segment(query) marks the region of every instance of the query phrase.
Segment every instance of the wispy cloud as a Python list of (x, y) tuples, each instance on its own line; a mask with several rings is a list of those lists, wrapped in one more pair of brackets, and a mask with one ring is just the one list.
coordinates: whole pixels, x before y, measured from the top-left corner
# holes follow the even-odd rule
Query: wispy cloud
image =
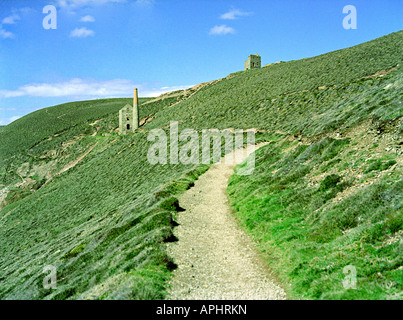
[(110, 3), (127, 3), (134, 4), (140, 6), (151, 6), (154, 4), (155, 0), (53, 0), (53, 3), (60, 8), (67, 10), (69, 12), (73, 12), (78, 8), (86, 6), (86, 7), (90, 7), (99, 6)]
[(9, 118), (0, 118), (0, 125), (7, 125), (12, 122), (22, 117), (20, 116), (13, 116)]
[(84, 98), (97, 97), (104, 97), (131, 96), (134, 87), (139, 88), (140, 94), (143, 97), (155, 97), (167, 92), (186, 89), (192, 86), (174, 86), (170, 87), (150, 88), (148, 83), (137, 84), (130, 80), (122, 79), (117, 79), (102, 81), (96, 80), (80, 79), (76, 78), (68, 81), (57, 83), (35, 83), (22, 86), (15, 90), (0, 90), (0, 98), (10, 98), (27, 96), (42, 97), (80, 97)]
[(231, 27), (229, 27), (224, 24), (219, 26), (217, 25), (212, 28), (211, 28), (209, 33), (212, 35), (219, 35), (234, 34), (236, 30)]
[(248, 12), (233, 8), (231, 10), (221, 15), (220, 18), (226, 20), (233, 20), (243, 16), (249, 16), (254, 13), (250, 12)]
[(128, 80), (117, 79), (104, 81), (81, 79), (76, 78), (68, 81), (57, 83), (37, 83), (25, 85), (20, 87), (16, 90), (0, 90), (0, 97), (7, 98), (27, 96), (44, 97), (55, 97), (78, 96), (107, 96), (122, 95), (126, 94), (132, 90), (134, 84)]
[(84, 6), (97, 5), (101, 5), (107, 3), (114, 3), (125, 2), (128, 0), (55, 0), (56, 5), (63, 8), (74, 8)]
[(82, 22), (95, 22), (95, 18), (94, 17), (90, 15), (87, 15), (83, 17), (79, 20)]
[(1, 23), (4, 24), (15, 24), (16, 22), (17, 21), (21, 19), (19, 15), (18, 14), (14, 14), (12, 15), (7, 17), (3, 19), (2, 19)]
[(155, 88), (149, 89), (145, 88), (143, 92), (141, 92), (141, 97), (157, 97), (161, 95), (162, 94), (170, 92), (180, 90), (184, 90), (192, 87), (195, 85), (183, 85), (181, 86), (173, 86), (167, 87)]
[(90, 30), (84, 27), (82, 28), (78, 28), (74, 29), (70, 34), (70, 38), (71, 37), (85, 38), (89, 36), (94, 36), (94, 34), (95, 34), (93, 30)]
[(2, 19), (0, 25), (0, 38), (5, 39), (10, 39), (15, 38), (15, 34), (11, 32), (4, 29), (3, 30), (3, 25), (11, 25), (16, 24), (18, 20), (19, 22), (21, 19), (21, 17), (36, 11), (33, 9), (28, 7), (24, 7), (22, 8), (16, 9), (12, 9), (11, 12), (12, 14)]
[(1, 25), (0, 27), (0, 38), (7, 39), (11, 39), (15, 37), (15, 35), (11, 32), (5, 30), (1, 28)]

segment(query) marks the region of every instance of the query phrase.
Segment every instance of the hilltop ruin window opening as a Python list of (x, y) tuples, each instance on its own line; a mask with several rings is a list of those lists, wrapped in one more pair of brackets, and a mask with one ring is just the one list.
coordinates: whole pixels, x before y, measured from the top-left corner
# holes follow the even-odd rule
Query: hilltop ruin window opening
[(127, 130), (130, 130), (130, 124), (127, 124)]

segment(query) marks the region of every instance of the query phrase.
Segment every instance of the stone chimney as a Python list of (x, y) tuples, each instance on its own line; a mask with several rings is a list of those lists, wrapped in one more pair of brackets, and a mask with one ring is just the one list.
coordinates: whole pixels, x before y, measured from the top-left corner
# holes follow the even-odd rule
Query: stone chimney
[(132, 127), (133, 132), (137, 129), (139, 128), (139, 117), (138, 100), (138, 91), (136, 87), (134, 90), (133, 107), (133, 129)]

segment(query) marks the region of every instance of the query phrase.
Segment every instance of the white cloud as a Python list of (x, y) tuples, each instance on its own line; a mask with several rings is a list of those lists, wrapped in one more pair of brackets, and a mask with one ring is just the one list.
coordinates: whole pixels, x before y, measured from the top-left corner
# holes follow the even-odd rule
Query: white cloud
[(0, 125), (7, 125), (12, 122), (22, 117), (20, 116), (12, 116), (14, 117), (6, 118), (0, 118)]
[(118, 79), (102, 81), (79, 79), (73, 79), (69, 81), (58, 83), (41, 83), (24, 85), (16, 90), (0, 90), (0, 97), (8, 98), (25, 96), (46, 97), (84, 96), (102, 96), (125, 95), (133, 89), (134, 85), (131, 81), (127, 80)]
[(231, 27), (229, 27), (224, 24), (224, 25), (217, 26), (217, 25), (212, 28), (211, 28), (209, 33), (212, 35), (219, 35), (234, 34), (235, 32), (235, 30)]
[(8, 39), (7, 38), (11, 39), (15, 37), (15, 35), (11, 32), (6, 31), (2, 29), (1, 28), (0, 26), (0, 37), (4, 39)]
[(70, 37), (75, 37), (84, 38), (90, 36), (94, 36), (94, 34), (95, 34), (93, 30), (90, 30), (84, 27), (82, 28), (77, 28), (73, 30), (70, 34)]
[(230, 11), (225, 13), (220, 16), (221, 19), (228, 20), (233, 20), (243, 16), (249, 16), (253, 13), (252, 12), (248, 12), (242, 11), (238, 9), (232, 8)]
[(2, 19), (0, 26), (0, 38), (7, 39), (11, 39), (15, 37), (15, 34), (11, 32), (4, 30), (2, 27), (3, 24), (7, 25), (8, 24), (15, 24), (16, 22), (17, 21), (21, 19), (19, 15), (15, 14), (14, 14)]
[(21, 19), (19, 15), (15, 14), (12, 15), (7, 17), (2, 20), (2, 24), (15, 24), (16, 22), (17, 21)]
[(0, 25), (0, 38), (6, 39), (10, 39), (15, 38), (15, 34), (6, 30), (2, 29), (3, 25), (9, 25), (16, 24), (17, 21), (21, 20), (21, 16), (25, 16), (30, 13), (35, 12), (35, 10), (28, 7), (22, 7), (24, 8), (14, 9), (11, 10), (12, 14), (2, 19)]
[(57, 83), (35, 83), (22, 86), (15, 90), (0, 90), (0, 98), (9, 98), (26, 96), (43, 97), (95, 97), (118, 97), (131, 96), (134, 88), (139, 88), (139, 95), (142, 97), (155, 97), (167, 92), (186, 89), (192, 87), (192, 85), (186, 86), (177, 86), (157, 88), (152, 88), (150, 89), (146, 83), (141, 84), (137, 84), (130, 80), (122, 79), (117, 79), (101, 81), (97, 80), (79, 79), (76, 78), (68, 81)]
[(157, 97), (165, 93), (179, 90), (183, 90), (188, 89), (194, 86), (195, 85), (184, 85), (182, 86), (177, 86), (165, 87), (150, 89), (145, 89), (143, 92), (142, 91), (140, 96), (143, 97)]
[(83, 17), (79, 20), (82, 22), (95, 22), (95, 18), (94, 17), (90, 15), (87, 15)]

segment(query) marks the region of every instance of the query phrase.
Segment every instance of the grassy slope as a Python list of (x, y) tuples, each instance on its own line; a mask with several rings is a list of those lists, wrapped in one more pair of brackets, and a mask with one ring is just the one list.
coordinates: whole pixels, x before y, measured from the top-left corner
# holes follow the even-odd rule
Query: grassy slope
[(0, 148), (0, 160), (14, 154), (30, 148), (36, 143), (50, 136), (64, 131), (80, 124), (83, 122), (95, 120), (110, 113), (116, 113), (120, 109), (122, 104), (132, 103), (132, 99), (106, 99), (102, 100), (94, 100), (68, 103), (52, 107), (41, 109), (25, 116), (17, 120), (5, 127), (0, 136), (1, 143)]
[[(107, 134), (116, 134), (115, 130), (118, 125), (117, 111), (127, 103), (132, 104), (132, 98), (120, 98), (116, 99), (107, 99), (73, 102), (38, 110), (15, 121), (0, 131), (0, 183), (7, 184), (21, 180), (17, 168), (25, 162), (31, 168), (35, 166), (39, 167), (56, 159), (58, 164), (53, 171), (58, 171), (70, 161), (75, 158), (93, 143), (95, 139), (85, 138), (97, 132), (98, 135)], [(181, 96), (174, 98), (169, 98), (140, 107), (140, 119), (151, 116), (164, 107), (177, 101)], [(45, 156), (51, 149), (58, 152), (55, 157)], [(151, 98), (139, 98), (140, 106)], [(64, 144), (72, 144), (72, 146), (61, 148)], [(41, 175), (34, 178), (41, 181)]]
[[(117, 127), (116, 111), (112, 116), (101, 117), (96, 129), (87, 124), (97, 119), (93, 116), (77, 120), (78, 125), (66, 129), (55, 137), (38, 141), (29, 150), (29, 157), (19, 153), (13, 158), (13, 162), (29, 159), (31, 168), (43, 162), (53, 161), (46, 157), (42, 160), (36, 157), (78, 134), (82, 135), (75, 144), (66, 150), (76, 156), (98, 142), (95, 148), (80, 165), (61, 175), (29, 196), (4, 208), (0, 217), (1, 247), (2, 255), (0, 263), (4, 272), (1, 277), (0, 295), (4, 298), (51, 299), (80, 298), (136, 298), (151, 299), (160, 298), (163, 291), (161, 285), (171, 262), (164, 252), (163, 242), (171, 237), (172, 221), (170, 207), (163, 203), (171, 193), (181, 190), (191, 183), (204, 168), (198, 169), (186, 175), (193, 167), (179, 165), (175, 167), (149, 167), (146, 156), (149, 144), (144, 133), (123, 137), (113, 134), (108, 137), (102, 135)], [(47, 263), (58, 267), (58, 289), (50, 295), (49, 291), (41, 290), (40, 284), (43, 279), (42, 269)], [(157, 103), (141, 109), (141, 117), (151, 114), (165, 104)], [(110, 100), (112, 109), (127, 103), (129, 99)], [(59, 114), (65, 112), (65, 105), (57, 107)], [(49, 128), (41, 134), (45, 137), (51, 133)], [(83, 102), (73, 103), (80, 108)], [(88, 269), (83, 269), (83, 265), (89, 265)], [(100, 283), (107, 283), (106, 288)], [(108, 286), (115, 286), (111, 291)], [(184, 176), (177, 182), (179, 176)]]
[[(252, 177), (232, 176), (228, 190), (236, 216), (245, 229), (257, 240), (268, 262), (284, 282), (290, 284), (286, 288), (291, 297), (314, 299), (401, 299), (403, 291), (403, 231), (403, 164), (400, 144), (403, 140), (402, 99), (403, 74), (400, 65), (396, 70), (383, 77), (353, 80), (334, 95), (326, 89), (311, 90), (310, 95), (316, 93), (325, 99), (330, 93), (334, 98), (328, 109), (322, 109), (311, 113), (312, 117), (302, 130), (297, 119), (290, 125), (295, 128), (279, 127), (297, 135), (304, 133), (321, 135), (297, 140), (273, 134), (271, 144), (257, 152), (256, 169)], [(344, 272), (342, 268), (353, 265), (357, 271), (357, 289), (343, 289)], [(309, 107), (316, 107), (321, 104), (311, 105), (307, 102), (306, 109), (297, 111), (298, 117), (310, 114)], [(300, 102), (297, 94), (289, 101), (290, 105)], [(396, 62), (401, 63), (401, 57)]]
[[(76, 117), (62, 130), (55, 127), (40, 131), (41, 135), (28, 142), (19, 135), (19, 127), (8, 126), (0, 131), (8, 130), (7, 140), (2, 140), (1, 155), (5, 164), (0, 173), (4, 185), (14, 182), (22, 174), (21, 165), (26, 164), (32, 172), (26, 174), (32, 178), (38, 168), (50, 164), (58, 170), (96, 143), (95, 148), (81, 163), (21, 200), (9, 205), (0, 211), (0, 246), (3, 253), (0, 259), (0, 298), (163, 298), (164, 281), (172, 264), (164, 252), (163, 242), (171, 239), (173, 213), (176, 209), (171, 195), (185, 190), (206, 167), (202, 167), (188, 174), (195, 167), (182, 165), (152, 166), (147, 162), (146, 153), (150, 145), (144, 132), (120, 137), (112, 132), (117, 126), (117, 113), (110, 110), (95, 117), (87, 113), (79, 122)], [(236, 73), (211, 86), (206, 86), (190, 98), (172, 107), (162, 108), (178, 100), (148, 105), (144, 115), (155, 114), (156, 119), (146, 125), (145, 129), (165, 126), (172, 120), (184, 120), (182, 126), (197, 128), (254, 127), (312, 136), (354, 126), (367, 118), (374, 118), (378, 126), (401, 117), (401, 97), (398, 89), (402, 86), (401, 67), (384, 77), (361, 79), (380, 70), (389, 69), (401, 63), (402, 31), (355, 47), (312, 58), (278, 64), (263, 69)], [(288, 147), (282, 142), (277, 142), (259, 152), (256, 173), (250, 180), (233, 180), (229, 191), (242, 223), (260, 242), (264, 250), (279, 261), (279, 266), (290, 265), (281, 276), (293, 284), (305, 280), (305, 288), (315, 281), (316, 290), (306, 293), (303, 284), (290, 292), (297, 297), (331, 298), (338, 295), (322, 294), (325, 282), (311, 274), (322, 274), (318, 267), (322, 262), (313, 265), (302, 264), (303, 276), (291, 277), (288, 273), (306, 258), (301, 256), (301, 250), (283, 233), (279, 232), (280, 241), (274, 246), (269, 246), (279, 239), (272, 238), (271, 220), (279, 221), (277, 214), (286, 213), (276, 209), (268, 215), (266, 204), (277, 199), (266, 185), (280, 184), (269, 178), (271, 172), (286, 163), (289, 172), (279, 170), (279, 179), (285, 178), (280, 190), (294, 190), (294, 199), (306, 199), (289, 204), (281, 202), (293, 220), (285, 219), (290, 225), (295, 222), (299, 241), (307, 236), (298, 228), (313, 205), (316, 209), (329, 202), (333, 187), (326, 191), (323, 199), (320, 192), (314, 204), (308, 202), (314, 189), (306, 188), (303, 177), (310, 172), (314, 175), (316, 167), (304, 166), (305, 162), (317, 164), (326, 173), (336, 168), (339, 162), (332, 165), (322, 159), (322, 151), (310, 154), (303, 162), (293, 162), (292, 157), (297, 155), (287, 152), (278, 156), (276, 152)], [(310, 220), (314, 229), (325, 224), (335, 238), (309, 240), (312, 248), (307, 257), (324, 254), (318, 249), (324, 241), (337, 239), (343, 229), (338, 226), (326, 224), (329, 220)], [(42, 269), (47, 263), (58, 266), (58, 288), (54, 292), (41, 290)], [(360, 205), (366, 198), (358, 194), (349, 205)], [(254, 199), (247, 194), (250, 189), (258, 189), (261, 197)], [(387, 198), (400, 203), (393, 186)], [(59, 107), (51, 118), (55, 120), (66, 111)], [(374, 241), (379, 241), (391, 230), (386, 227)], [(254, 201), (267, 201), (263, 207), (255, 206)], [(387, 255), (388, 259), (396, 253), (394, 246)], [(22, 127), (34, 126), (34, 118)], [(376, 214), (379, 219), (373, 223), (385, 220), (381, 214)], [(380, 167), (392, 159), (382, 159)], [(390, 180), (400, 173), (396, 168)], [(346, 243), (340, 242), (339, 248), (346, 248)], [(355, 157), (364, 156), (363, 151), (359, 151)], [(100, 120), (95, 126), (89, 123), (95, 120)], [(393, 280), (396, 274), (385, 275)], [(330, 218), (333, 213), (323, 211)], [(381, 291), (376, 297), (385, 297)], [(279, 230), (287, 228), (280, 224)], [(263, 135), (259, 139), (269, 139)]]
[[(154, 299), (163, 297), (162, 285), (171, 262), (164, 252), (163, 243), (172, 236), (172, 203), (164, 204), (171, 194), (186, 188), (206, 168), (193, 166), (153, 167), (149, 166), (146, 156), (149, 144), (144, 133), (119, 137), (115, 132), (118, 123), (117, 110), (131, 99), (112, 99), (110, 100), (80, 102), (53, 107), (53, 112), (58, 115), (65, 114), (72, 105), (78, 116), (61, 131), (55, 132), (57, 127), (42, 128), (34, 140), (24, 142), (29, 148), (20, 152), (15, 147), (13, 156), (3, 161), (9, 165), (3, 167), (2, 184), (15, 181), (15, 175), (22, 175), (26, 179), (36, 179), (39, 189), (34, 192), (19, 187), (9, 193), (20, 201), (12, 203), (0, 211), (0, 244), (1, 250), (0, 297), (22, 299), (109, 298), (133, 298)], [(41, 289), (42, 269), (47, 263), (58, 267), (58, 289), (52, 293)], [(50, 183), (43, 185), (47, 177), (40, 174), (43, 168), (56, 172), (95, 145), (95, 147), (88, 156), (75, 167), (53, 179)], [(140, 118), (151, 115), (165, 106), (177, 101), (180, 97), (148, 104), (140, 110)], [(28, 115), (22, 123), (28, 127), (38, 120)], [(93, 114), (98, 102), (101, 106), (110, 105), (101, 112)], [(14, 135), (9, 134), (8, 142), (18, 138), (19, 132)], [(9, 133), (20, 129), (14, 125), (8, 127)], [(86, 108), (88, 104), (95, 108), (90, 111)], [(91, 267), (83, 270), (83, 264)]]
[[(121, 108), (122, 104), (130, 103), (131, 99), (105, 99), (103, 100), (98, 100), (74, 102), (47, 108), (41, 109), (25, 116), (4, 127), (0, 132), (0, 178), (0, 182), (7, 184), (19, 179), (15, 172), (15, 168), (24, 162), (32, 162), (36, 160), (37, 156), (42, 154), (44, 150), (50, 150), (58, 148), (62, 143), (81, 134), (89, 134), (93, 132), (93, 128), (89, 124), (93, 121), (111, 113), (115, 114)], [(43, 142), (52, 138), (52, 141), (48, 141)], [(40, 148), (37, 144), (41, 144)]]
[[(79, 166), (58, 177), (31, 195), (18, 202), (11, 204), (1, 211), (1, 239), (0, 243), (2, 254), (0, 262), (3, 271), (0, 292), (2, 298), (34, 299), (99, 298), (150, 299), (162, 298), (163, 280), (167, 275), (167, 268), (171, 263), (164, 250), (163, 242), (172, 236), (172, 218), (170, 208), (163, 203), (171, 192), (170, 188), (161, 186), (178, 178), (193, 168), (189, 166), (149, 166), (146, 156), (149, 146), (144, 133), (119, 138), (115, 141), (103, 140)], [(51, 292), (41, 289), (43, 265), (56, 265), (59, 279), (57, 290)], [(195, 178), (188, 174), (181, 183), (171, 184), (171, 189), (184, 188)]]
[[(286, 288), (291, 297), (315, 299), (400, 299), (403, 291), (403, 266), (402, 246), (403, 210), (403, 165), (395, 151), (379, 155), (380, 148), (358, 143), (364, 136), (352, 137), (341, 139), (326, 137), (315, 143), (302, 143), (285, 139), (275, 140), (257, 152), (255, 172), (249, 177), (233, 176), (227, 189), (236, 215), (240, 222), (258, 242), (267, 260), (283, 281), (291, 285)], [(357, 271), (357, 290), (344, 290), (343, 285), (343, 267), (353, 265)]]
[[(311, 135), (333, 130), (344, 123), (356, 122), (377, 112), (373, 107), (367, 109), (367, 101), (362, 101), (359, 107), (347, 114), (341, 109), (363, 90), (362, 83), (372, 85), (371, 79), (358, 79), (373, 74), (378, 71), (391, 68), (402, 62), (403, 32), (398, 32), (357, 46), (311, 58), (283, 63), (260, 69), (253, 69), (246, 72), (238, 72), (223, 79), (215, 85), (207, 87), (189, 99), (171, 108), (166, 109), (158, 113), (157, 119), (149, 124), (148, 128), (164, 126), (169, 118), (184, 121), (186, 126), (193, 128), (253, 128), (282, 130), (291, 133), (300, 132)], [(385, 101), (382, 107), (382, 112), (374, 116), (396, 117), (396, 101)], [(312, 121), (313, 115), (322, 115), (321, 121)], [(346, 117), (335, 124), (335, 115)], [(325, 85), (327, 89), (317, 89)]]
[[(311, 141), (304, 141), (294, 152), (282, 139), (258, 152), (264, 154), (256, 160), (257, 170), (252, 177), (234, 176), (228, 191), (239, 221), (259, 243), (268, 260), (284, 281), (292, 285), (286, 289), (292, 297), (332, 299), (343, 298), (398, 298), (403, 290), (401, 245), (402, 215), (402, 164), (396, 151), (397, 143), (392, 143), (390, 152), (385, 152), (385, 146), (369, 149), (367, 145), (356, 147), (362, 140), (375, 145), (378, 137), (366, 141), (369, 132), (362, 131), (343, 142), (323, 137), (336, 131), (343, 134), (370, 118), (372, 131), (386, 133), (388, 125), (395, 130), (386, 137), (398, 142), (403, 132), (403, 114), (402, 31), (355, 47), (307, 59), (279, 64), (266, 68), (233, 74), (177, 106), (157, 113), (157, 119), (148, 126), (155, 127), (164, 125), (164, 113), (170, 113), (183, 122), (183, 127), (200, 128), (208, 127), (235, 128), (255, 127), (259, 129), (312, 137)], [(353, 264), (358, 270), (358, 290), (344, 290), (342, 284), (344, 266)], [(327, 189), (319, 186), (335, 176), (337, 182)], [(389, 73), (381, 77), (370, 77), (381, 69)], [(340, 202), (336, 201), (344, 190), (347, 195)], [(366, 187), (362, 190), (355, 187), (362, 184)], [(299, 158), (305, 147), (306, 153)]]

